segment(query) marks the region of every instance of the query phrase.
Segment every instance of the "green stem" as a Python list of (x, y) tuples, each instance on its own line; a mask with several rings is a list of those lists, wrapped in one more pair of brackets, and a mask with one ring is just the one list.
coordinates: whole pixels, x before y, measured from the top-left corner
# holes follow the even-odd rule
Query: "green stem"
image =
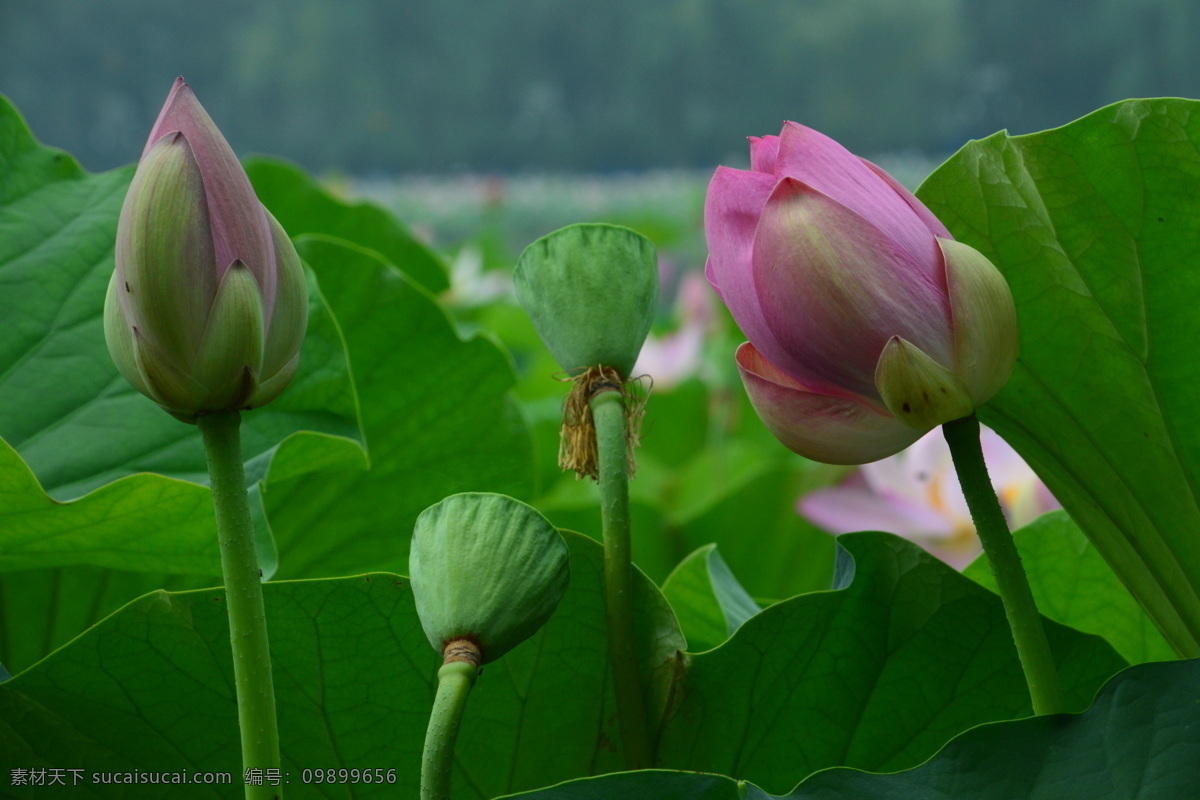
[(478, 669), (474, 664), (464, 661), (453, 661), (442, 665), (438, 673), (438, 687), (426, 734), (422, 763), (420, 800), (451, 800), (451, 773), (458, 730), (468, 695), (478, 673)]
[(627, 769), (643, 769), (651, 766), (653, 756), (641, 683), (639, 679), (632, 610), (633, 592), (627, 463), (626, 458), (626, 418), (621, 392), (606, 390), (592, 396), (590, 403), (597, 440), (599, 485), (604, 545), (606, 616), (610, 657), (618, 715)]
[[(245, 481), (240, 435), (240, 412), (232, 411), (204, 414), (197, 419), (208, 461), (221, 554), (229, 622), (244, 769), (280, 769), (280, 759), (272, 674), (260, 573), (258, 568), (254, 533)], [(252, 800), (281, 797), (279, 787), (268, 785), (246, 785), (245, 797)]]
[(1012, 634), (1031, 696), (1034, 712), (1039, 715), (1061, 713), (1066, 709), (1055, 666), (1031, 589), (1006, 521), (988, 475), (980, 443), (980, 433), (978, 419), (972, 415), (943, 425), (943, 432), (949, 446), (965, 497), (986, 555), (997, 582)]

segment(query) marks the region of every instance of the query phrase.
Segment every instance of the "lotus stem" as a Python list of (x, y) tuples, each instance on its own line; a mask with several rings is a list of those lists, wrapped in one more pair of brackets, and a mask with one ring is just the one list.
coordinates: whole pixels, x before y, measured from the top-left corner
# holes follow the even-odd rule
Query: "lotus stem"
[(617, 386), (606, 386), (592, 396), (589, 402), (596, 434), (604, 552), (605, 600), (609, 650), (624, 757), (628, 769), (642, 769), (652, 766), (653, 754), (638, 668), (633, 623), (633, 591), (628, 481), (626, 414), (622, 393)]
[(422, 763), (420, 799), (425, 800), (451, 800), (451, 775), (456, 741), (461, 720), (468, 696), (478, 674), (479, 649), (465, 639), (447, 644), (445, 660), (438, 673), (438, 687), (426, 734)]
[(943, 429), (963, 491), (985, 553), (996, 580), (1031, 697), (1034, 713), (1040, 715), (1062, 713), (1065, 709), (1065, 702), (1052, 655), (1028, 580), (988, 474), (981, 447), (978, 418), (970, 416), (944, 424)]
[[(279, 769), (281, 765), (272, 673), (261, 580), (246, 486), (240, 437), (240, 411), (224, 411), (205, 414), (197, 418), (208, 461), (221, 554), (229, 624), (244, 769)], [(250, 800), (282, 797), (278, 786), (247, 784), (244, 797)]]

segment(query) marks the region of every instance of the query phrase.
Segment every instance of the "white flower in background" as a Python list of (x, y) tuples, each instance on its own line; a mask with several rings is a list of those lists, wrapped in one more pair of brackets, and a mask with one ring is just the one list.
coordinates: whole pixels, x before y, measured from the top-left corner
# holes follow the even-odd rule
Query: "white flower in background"
[(498, 270), (484, 271), (484, 253), (478, 245), (469, 243), (462, 246), (451, 262), (450, 267), (450, 288), (445, 298), (449, 304), (463, 308), (474, 308), (512, 294), (511, 274)]
[(686, 272), (680, 280), (675, 303), (675, 315), (681, 321), (677, 329), (661, 336), (650, 335), (643, 345), (632, 375), (650, 374), (655, 389), (665, 389), (677, 385), (698, 372), (701, 366), (705, 340), (714, 316), (712, 291), (700, 272)]
[[(936, 428), (901, 453), (860, 467), (843, 484), (810, 492), (796, 503), (798, 512), (814, 524), (834, 534), (867, 530), (887, 531), (908, 538), (957, 569), (964, 568), (982, 552), (941, 428)], [(981, 425), (981, 443), (991, 478), (1010, 527), (1016, 529), (1061, 506), (1033, 471), (998, 434)]]

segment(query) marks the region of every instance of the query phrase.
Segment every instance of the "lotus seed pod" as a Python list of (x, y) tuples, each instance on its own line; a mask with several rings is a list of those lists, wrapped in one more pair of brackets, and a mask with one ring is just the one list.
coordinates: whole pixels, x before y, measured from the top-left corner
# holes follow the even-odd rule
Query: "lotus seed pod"
[(532, 507), (504, 495), (483, 493), (455, 494), (426, 509), (417, 519), (410, 550), (409, 569), (416, 609), (429, 642), (440, 655), (451, 641), (466, 639), (479, 646), (482, 664), (495, 660), (537, 631), (547, 621), (559, 603), (569, 579), (568, 547), (555, 527)]
[(558, 364), (573, 375), (595, 366), (615, 367), (624, 378), (628, 378), (651, 326), (658, 297), (657, 253), (648, 239), (627, 228), (605, 224), (577, 224), (560, 229), (530, 244), (520, 256), (514, 276), (517, 297)]

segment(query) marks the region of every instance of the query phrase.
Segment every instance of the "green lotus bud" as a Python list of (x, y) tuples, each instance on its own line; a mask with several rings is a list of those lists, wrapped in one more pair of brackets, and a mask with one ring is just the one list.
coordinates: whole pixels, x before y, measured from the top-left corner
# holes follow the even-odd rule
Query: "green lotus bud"
[(478, 648), (478, 663), (492, 662), (537, 631), (549, 619), (565, 591), (569, 578), (568, 549), (557, 529), (532, 507), (500, 494), (466, 493), (449, 497), (425, 510), (417, 519), (411, 545), (409, 567), (415, 605), (427, 638), (437, 652), (451, 659), (457, 643), (463, 643), (464, 659), (473, 645)]
[(574, 375), (590, 367), (612, 367), (628, 379), (651, 326), (658, 297), (657, 253), (648, 239), (627, 228), (605, 224), (577, 224), (560, 229), (528, 245), (520, 257), (513, 277), (517, 296), (545, 344), (563, 369)]
[(199, 413), (258, 407), (280, 395), (295, 373), (307, 320), (307, 294), (301, 262), (288, 236), (257, 199), (247, 177), (229, 146), (181, 78), (172, 90), (147, 143), (122, 207), (116, 242), (116, 268), (110, 283), (104, 309), (106, 342), (119, 371), (136, 388), (183, 421), (194, 422)]

